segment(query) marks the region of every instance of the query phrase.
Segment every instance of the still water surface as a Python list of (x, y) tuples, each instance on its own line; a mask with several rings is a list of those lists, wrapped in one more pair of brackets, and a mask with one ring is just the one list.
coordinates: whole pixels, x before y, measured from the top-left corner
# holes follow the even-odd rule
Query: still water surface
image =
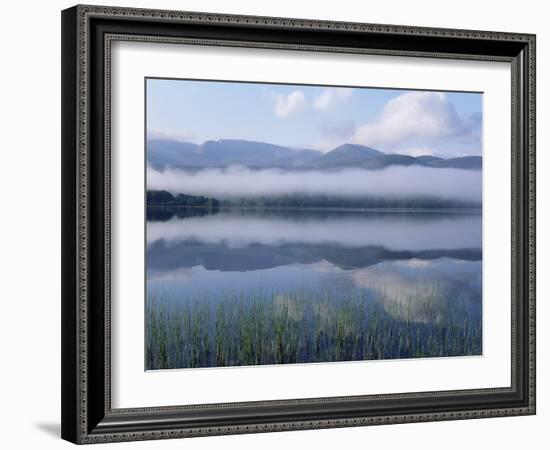
[(479, 212), (403, 211), (221, 209), (216, 211), (197, 209), (169, 209), (148, 207), (147, 248), (146, 363), (148, 369), (315, 362), (476, 355), (481, 354), (482, 268), (482, 216)]

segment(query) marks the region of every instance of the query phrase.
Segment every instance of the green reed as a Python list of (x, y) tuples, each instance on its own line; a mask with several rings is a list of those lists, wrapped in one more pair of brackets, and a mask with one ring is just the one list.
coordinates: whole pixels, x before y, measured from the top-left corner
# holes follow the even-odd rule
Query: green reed
[(261, 291), (244, 294), (229, 293), (217, 301), (212, 301), (205, 295), (201, 298), (174, 298), (164, 293), (150, 293), (146, 305), (146, 369), (158, 369), (347, 361), (385, 359), (479, 355), (482, 349), (481, 314), (481, 301), (470, 298), (464, 291), (448, 297), (436, 285), (432, 292), (418, 291), (414, 298), (392, 298), (385, 294), (375, 295), (366, 290), (345, 295), (337, 292), (326, 292), (320, 296), (317, 292), (300, 289), (290, 293), (280, 294)]

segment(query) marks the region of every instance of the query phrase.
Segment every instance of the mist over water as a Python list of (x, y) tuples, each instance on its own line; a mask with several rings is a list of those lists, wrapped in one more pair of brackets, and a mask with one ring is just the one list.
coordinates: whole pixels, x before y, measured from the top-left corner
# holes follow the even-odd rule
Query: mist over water
[(341, 211), (321, 214), (288, 212), (284, 214), (262, 213), (262, 211), (245, 211), (233, 209), (226, 209), (217, 214), (182, 219), (174, 218), (167, 221), (149, 222), (147, 229), (147, 242), (149, 246), (161, 240), (168, 245), (190, 241), (236, 248), (255, 245), (278, 246), (292, 244), (327, 244), (346, 248), (370, 246), (379, 246), (389, 250), (471, 249), (480, 247), (482, 230), (481, 225), (481, 215), (476, 213), (453, 214), (437, 212), (425, 213), (397, 213)]
[(390, 199), (406, 199), (424, 197), (433, 197), (471, 202), (481, 202), (481, 193), (482, 183), (479, 171), (454, 169), (418, 167), (390, 167), (380, 170), (347, 169), (331, 171), (286, 171), (279, 169), (265, 169), (255, 170), (244, 167), (232, 166), (224, 169), (217, 168), (188, 171), (169, 168), (161, 172), (148, 166), (147, 173), (147, 187), (151, 190), (166, 190), (175, 194), (199, 195), (223, 199), (237, 197), (285, 196), (294, 194), (313, 195), (325, 195), (335, 197), (378, 197)]

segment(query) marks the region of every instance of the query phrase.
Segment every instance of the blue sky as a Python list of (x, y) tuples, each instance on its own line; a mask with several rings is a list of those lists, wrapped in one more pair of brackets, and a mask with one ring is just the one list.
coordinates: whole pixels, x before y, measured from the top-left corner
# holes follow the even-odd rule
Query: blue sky
[(198, 81), (185, 80), (147, 79), (147, 120), (148, 138), (167, 138), (197, 143), (213, 139), (241, 139), (259, 141), (299, 148), (311, 148), (326, 152), (337, 146), (347, 142), (367, 145), (386, 152), (416, 155), (431, 154), (435, 156), (450, 157), (482, 154), (481, 131), (482, 94), (364, 88), (353, 88), (253, 83)]

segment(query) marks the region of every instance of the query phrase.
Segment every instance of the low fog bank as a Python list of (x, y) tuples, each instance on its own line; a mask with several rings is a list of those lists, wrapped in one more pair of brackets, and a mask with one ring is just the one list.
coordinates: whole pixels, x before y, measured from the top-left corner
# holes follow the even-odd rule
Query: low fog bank
[(168, 244), (173, 244), (189, 241), (239, 248), (257, 244), (264, 245), (306, 244), (311, 245), (328, 244), (350, 247), (378, 246), (391, 250), (403, 250), (418, 251), (438, 249), (443, 250), (481, 248), (482, 230), (481, 215), (465, 214), (460, 216), (446, 217), (435, 214), (428, 220), (417, 221), (412, 218), (370, 218), (366, 216), (362, 219), (355, 217), (337, 216), (332, 219), (318, 220), (294, 220), (290, 218), (271, 217), (242, 216), (227, 214), (219, 214), (202, 217), (192, 217), (185, 219), (172, 219), (166, 222), (147, 222), (147, 244), (151, 245), (161, 240)]
[(207, 169), (192, 172), (174, 169), (167, 169), (161, 172), (148, 166), (147, 173), (147, 190), (165, 190), (176, 194), (199, 195), (223, 199), (246, 197), (301, 195), (324, 195), (336, 197), (378, 197), (390, 199), (407, 199), (423, 197), (433, 197), (471, 202), (481, 202), (482, 182), (481, 171), (416, 167), (392, 167), (377, 171), (370, 171), (358, 169), (346, 169), (338, 171), (285, 171), (278, 169), (251, 170), (246, 167), (235, 167)]

